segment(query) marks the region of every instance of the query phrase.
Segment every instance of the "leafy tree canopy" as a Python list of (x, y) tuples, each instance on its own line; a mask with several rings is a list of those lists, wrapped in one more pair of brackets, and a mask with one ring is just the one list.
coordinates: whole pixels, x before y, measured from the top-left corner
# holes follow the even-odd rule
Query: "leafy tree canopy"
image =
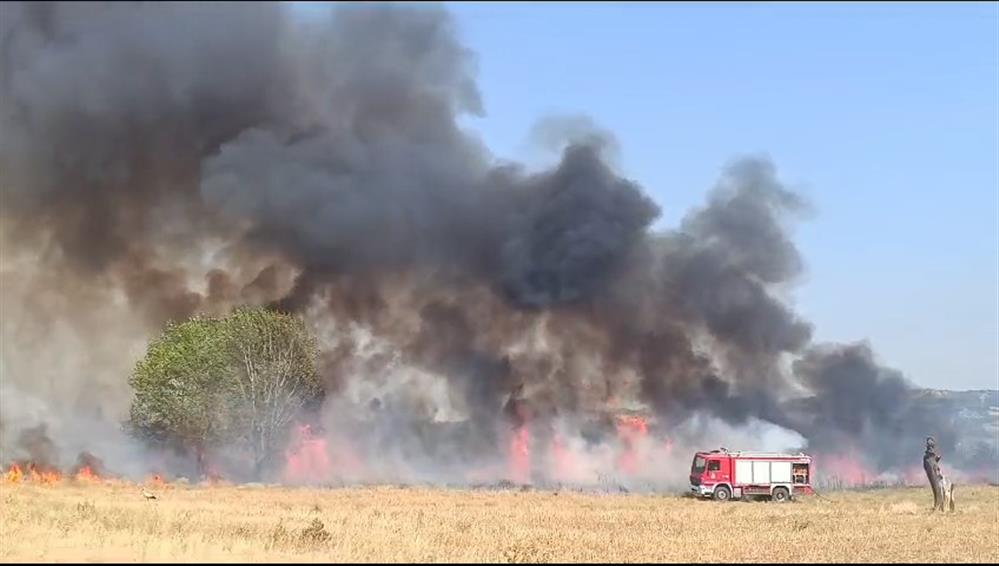
[(304, 407), (323, 396), (316, 364), (318, 353), (316, 340), (299, 317), (259, 308), (243, 308), (224, 318), (196, 317), (181, 323), (171, 323), (150, 345), (144, 358), (138, 362), (129, 381), (134, 391), (129, 424), (134, 433), (147, 440), (176, 443), (193, 450), (199, 455), (223, 445), (252, 453), (254, 470), (259, 475), (282, 449), (291, 423)]

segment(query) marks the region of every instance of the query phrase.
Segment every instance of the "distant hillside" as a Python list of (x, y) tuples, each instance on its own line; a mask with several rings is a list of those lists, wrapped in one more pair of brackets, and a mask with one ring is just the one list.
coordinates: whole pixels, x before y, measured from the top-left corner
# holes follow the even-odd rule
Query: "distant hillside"
[[(879, 457), (881, 465), (900, 462), (900, 450), (906, 462), (912, 457), (918, 460), (923, 450), (924, 435), (935, 435), (945, 465), (975, 476), (987, 476), (999, 482), (999, 390), (956, 391), (933, 389), (916, 389), (911, 392), (912, 397), (897, 407), (897, 412), (887, 420), (896, 431), (879, 437), (880, 429), (871, 430), (866, 444), (860, 447), (873, 457)], [(789, 400), (782, 408), (793, 428), (800, 431), (811, 441), (813, 437), (821, 437), (828, 425), (821, 418), (829, 419), (828, 408), (823, 416), (823, 409), (814, 396)], [(822, 451), (817, 445), (810, 444), (810, 449)], [(807, 428), (795, 428), (802, 423)], [(818, 420), (812, 415), (821, 415)], [(904, 435), (894, 436), (903, 431)]]
[(955, 461), (967, 465), (984, 465), (991, 462), (993, 466), (999, 464), (999, 390), (952, 391), (948, 390), (926, 389), (920, 391), (920, 401), (946, 414), (950, 414), (958, 440), (958, 445), (953, 447), (941, 446), (945, 459), (949, 452), (955, 456)]

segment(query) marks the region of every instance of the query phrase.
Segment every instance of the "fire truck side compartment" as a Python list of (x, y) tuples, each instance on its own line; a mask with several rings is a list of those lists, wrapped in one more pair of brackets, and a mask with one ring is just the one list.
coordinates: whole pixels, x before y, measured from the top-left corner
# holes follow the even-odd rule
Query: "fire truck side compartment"
[(771, 462), (770, 475), (772, 483), (791, 483), (791, 462), (782, 461), (780, 462)]

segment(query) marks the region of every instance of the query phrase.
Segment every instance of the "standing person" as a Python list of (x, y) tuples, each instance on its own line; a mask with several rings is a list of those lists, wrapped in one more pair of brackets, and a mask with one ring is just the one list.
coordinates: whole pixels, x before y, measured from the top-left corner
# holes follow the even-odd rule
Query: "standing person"
[(933, 491), (934, 499), (934, 512), (938, 509), (943, 510), (944, 499), (940, 482), (940, 475), (939, 462), (941, 457), (937, 451), (934, 438), (931, 436), (926, 438), (926, 447), (923, 458), (923, 466)]

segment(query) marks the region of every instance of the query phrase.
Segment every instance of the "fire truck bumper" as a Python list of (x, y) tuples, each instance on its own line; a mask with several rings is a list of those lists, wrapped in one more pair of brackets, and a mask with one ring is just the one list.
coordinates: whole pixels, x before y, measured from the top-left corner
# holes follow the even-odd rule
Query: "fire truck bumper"
[(695, 494), (701, 496), (705, 496), (713, 494), (713, 486), (695, 485), (691, 485), (691, 492)]

